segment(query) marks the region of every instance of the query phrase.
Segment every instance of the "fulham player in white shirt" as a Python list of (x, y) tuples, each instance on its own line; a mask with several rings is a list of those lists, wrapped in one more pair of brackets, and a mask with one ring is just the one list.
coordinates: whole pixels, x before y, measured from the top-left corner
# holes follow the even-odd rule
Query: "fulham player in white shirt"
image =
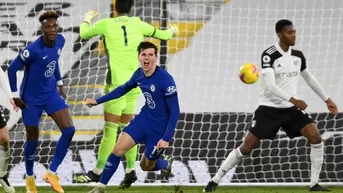
[(281, 127), (285, 131), (289, 138), (304, 136), (311, 145), (311, 151), (310, 155), (311, 163), (311, 179), (309, 191), (331, 191), (318, 184), (319, 176), (323, 162), (324, 144), (318, 129), (314, 121), (309, 114), (304, 111), (308, 105), (302, 100), (296, 99), (296, 93), (300, 74), (304, 78), (307, 83), (327, 105), (330, 112), (334, 114), (339, 113), (336, 105), (325, 92), (306, 66), (306, 60), (302, 52), (291, 48), (295, 45), (296, 31), (291, 21), (283, 19), (276, 23), (275, 28), (279, 41), (275, 44), (263, 51), (261, 58), (261, 70), (263, 86), (259, 106), (254, 113), (253, 119), (242, 144), (237, 148), (230, 152), (228, 156), (216, 174), (203, 190), (205, 192), (214, 192), (222, 177), (232, 168), (236, 165), (253, 150), (261, 139), (268, 139), (273, 140), (277, 133)]

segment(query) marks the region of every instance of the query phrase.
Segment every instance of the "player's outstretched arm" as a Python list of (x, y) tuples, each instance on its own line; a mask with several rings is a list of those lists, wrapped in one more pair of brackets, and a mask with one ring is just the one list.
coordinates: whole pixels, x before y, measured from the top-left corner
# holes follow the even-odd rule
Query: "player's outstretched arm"
[(99, 35), (104, 35), (104, 33), (106, 26), (106, 19), (102, 19), (98, 21), (93, 25), (90, 25), (91, 21), (99, 14), (95, 11), (89, 11), (84, 15), (83, 20), (80, 26), (80, 37), (84, 39), (88, 39), (94, 36)]
[(336, 105), (330, 98), (319, 83), (315, 78), (312, 73), (307, 69), (309, 68), (305, 68), (305, 69), (301, 71), (301, 74), (304, 79), (306, 82), (317, 95), (324, 101), (325, 101), (328, 107), (329, 111), (333, 113), (333, 114), (337, 114), (338, 112), (337, 106)]
[(132, 78), (124, 84), (116, 88), (109, 93), (97, 99), (87, 99), (85, 102), (85, 104), (89, 106), (89, 107), (97, 105), (105, 102), (110, 100), (119, 98), (124, 95), (131, 90), (136, 87), (137, 87), (137, 83)]
[(179, 29), (175, 26), (171, 26), (166, 30), (161, 30), (157, 29), (151, 25), (145, 22), (141, 21), (140, 23), (141, 25), (140, 30), (141, 28), (142, 32), (145, 36), (152, 37), (162, 40), (168, 40), (172, 38), (173, 37), (177, 36), (178, 30)]

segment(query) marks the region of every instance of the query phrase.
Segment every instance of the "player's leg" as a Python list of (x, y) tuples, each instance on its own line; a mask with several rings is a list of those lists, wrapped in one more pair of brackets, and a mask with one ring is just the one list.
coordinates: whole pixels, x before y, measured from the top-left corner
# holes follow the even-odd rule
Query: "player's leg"
[(218, 171), (212, 179), (203, 190), (205, 192), (214, 192), (219, 183), (229, 170), (233, 168), (256, 147), (261, 139), (273, 139), (277, 133), (282, 123), (280, 114), (278, 113), (277, 109), (269, 107), (261, 106), (256, 110), (250, 127), (243, 139), (243, 143), (237, 148), (230, 152), (228, 156), (222, 164)]
[[(108, 157), (113, 149), (114, 145), (116, 144), (117, 138), (118, 129), (122, 111), (125, 106), (125, 100), (122, 96), (121, 98), (115, 100), (111, 100), (103, 104), (104, 110), (104, 118), (105, 124), (103, 130), (103, 135), (101, 139), (99, 148), (98, 153), (97, 161), (95, 167), (91, 170), (89, 170), (86, 174), (75, 176), (74, 180), (80, 183), (99, 182), (101, 174), (105, 166)], [(113, 90), (117, 86), (111, 85), (106, 85), (104, 91), (105, 95), (106, 94)]]
[(311, 145), (311, 151), (310, 155), (311, 163), (311, 174), (310, 191), (329, 191), (328, 189), (323, 187), (318, 184), (319, 180), (319, 177), (322, 166), (324, 154), (324, 144), (321, 136), (318, 129), (310, 115), (305, 112), (294, 107), (290, 111), (288, 119), (289, 119), (288, 125), (286, 123), (283, 127), (288, 136), (292, 138), (300, 136), (304, 136), (308, 141)]
[(14, 187), (10, 185), (10, 184), (7, 178), (7, 169), (9, 164), (10, 156), (9, 138), (8, 133), (8, 129), (6, 126), (6, 119), (2, 110), (0, 108), (0, 183), (4, 189), (5, 192), (10, 193), (14, 193), (15, 191)]
[(143, 171), (157, 171), (161, 170), (161, 174), (165, 177), (169, 177), (170, 174), (173, 161), (173, 157), (171, 156), (162, 156), (165, 150), (166, 149), (157, 149), (156, 146), (157, 142), (163, 137), (161, 135), (159, 139), (151, 140), (148, 137), (145, 143), (146, 148), (145, 149), (144, 155), (142, 157), (140, 162), (140, 166)]
[[(94, 177), (93, 181), (99, 181), (100, 177), (100, 175), (105, 167), (106, 161), (116, 143), (117, 139), (117, 134), (121, 115), (123, 108), (124, 110), (125, 104), (125, 100), (122, 96), (121, 98), (104, 103), (104, 112), (105, 126), (103, 132), (103, 136), (100, 143), (97, 162), (96, 161), (96, 166), (93, 170), (93, 174), (96, 174), (89, 177)], [(113, 90), (117, 86), (113, 85), (106, 85), (104, 90), (105, 94), (106, 94)]]
[(26, 131), (26, 142), (24, 150), (25, 163), (26, 173), (25, 177), (26, 183), (26, 191), (29, 193), (35, 193), (37, 192), (37, 188), (35, 182), (35, 177), (33, 171), (34, 164), (36, 153), (36, 149), (38, 145), (39, 132), (39, 128), (38, 128), (40, 120), (43, 110), (43, 106), (39, 106), (31, 105), (28, 104), (28, 107), (22, 110), (22, 116)]
[(88, 193), (103, 192), (106, 186), (113, 175), (116, 171), (121, 160), (121, 157), (124, 156), (127, 151), (143, 140), (144, 140), (145, 135), (141, 125), (139, 124), (135, 124), (134, 122), (130, 122), (132, 123), (126, 127), (121, 133), (115, 146), (112, 152), (108, 158), (103, 172), (102, 172), (100, 180), (100, 185), (96, 187), (91, 191)]
[[(128, 188), (138, 179), (135, 170), (135, 164), (137, 156), (138, 145), (137, 145), (132, 148), (125, 154), (126, 160), (125, 176), (122, 182), (120, 183), (119, 188), (123, 189)], [(120, 121), (120, 129), (124, 129), (128, 123), (132, 120), (136, 108), (137, 100), (137, 99), (140, 93), (136, 88), (125, 95), (126, 100), (126, 104), (125, 108), (122, 112), (121, 118)]]
[(145, 150), (140, 162), (140, 166), (143, 171), (157, 171), (161, 170), (161, 174), (165, 177), (169, 177), (171, 170), (173, 159), (171, 156), (162, 156), (165, 150), (166, 149), (160, 149), (156, 148), (156, 146), (159, 140), (163, 137), (164, 133), (160, 133), (155, 131), (154, 129), (147, 126), (146, 128), (145, 126)]
[(67, 154), (70, 143), (71, 142), (75, 132), (75, 127), (74, 127), (69, 107), (65, 101), (62, 97), (56, 94), (51, 97), (45, 106), (45, 110), (50, 117), (52, 118), (59, 128), (62, 134), (58, 141), (56, 145), (55, 152), (53, 156), (52, 161), (47, 172), (44, 175), (44, 180), (52, 185), (52, 187), (55, 191), (60, 193), (64, 192), (64, 191), (60, 184), (59, 179), (56, 174), (57, 169), (62, 162), (66, 155)]

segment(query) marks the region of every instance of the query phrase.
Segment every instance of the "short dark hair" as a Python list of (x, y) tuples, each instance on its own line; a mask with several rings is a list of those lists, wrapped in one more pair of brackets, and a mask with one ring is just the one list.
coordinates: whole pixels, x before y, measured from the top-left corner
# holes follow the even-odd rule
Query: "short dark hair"
[(52, 18), (56, 18), (56, 20), (59, 16), (55, 11), (51, 10), (47, 11), (46, 11), (40, 15), (39, 20), (39, 22), (42, 22), (47, 19)]
[(133, 0), (116, 0), (115, 7), (116, 11), (120, 14), (129, 14), (131, 10), (133, 4)]
[(280, 19), (282, 20), (277, 21), (275, 25), (275, 29), (276, 33), (280, 33), (283, 29), (285, 26), (293, 25), (293, 24), (290, 20), (284, 19)]
[(143, 50), (145, 50), (151, 48), (155, 49), (154, 54), (155, 52), (156, 57), (157, 55), (158, 49), (156, 45), (150, 42), (146, 41), (145, 42), (141, 42), (138, 47), (137, 50), (139, 55)]

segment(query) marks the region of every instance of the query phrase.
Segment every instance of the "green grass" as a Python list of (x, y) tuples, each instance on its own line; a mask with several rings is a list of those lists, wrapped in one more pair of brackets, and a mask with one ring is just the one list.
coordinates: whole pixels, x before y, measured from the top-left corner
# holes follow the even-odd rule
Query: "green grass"
[[(174, 187), (167, 186), (159, 187), (153, 186), (155, 187), (150, 187), (146, 186), (140, 187), (135, 186), (125, 190), (121, 190), (117, 187), (109, 187), (106, 189), (106, 193), (165, 193), (201, 193), (203, 187), (189, 186), (184, 187), (180, 187), (181, 191), (176, 191)], [(216, 193), (303, 193), (308, 192), (306, 187), (239, 187), (225, 186), (221, 186), (217, 189)], [(85, 186), (83, 187), (64, 187), (65, 193), (86, 193), (92, 189), (92, 187)], [(51, 188), (47, 187), (38, 187), (39, 193), (55, 193)], [(343, 187), (329, 187), (333, 193), (343, 193)], [(16, 188), (16, 193), (25, 193), (25, 188), (23, 187)]]

